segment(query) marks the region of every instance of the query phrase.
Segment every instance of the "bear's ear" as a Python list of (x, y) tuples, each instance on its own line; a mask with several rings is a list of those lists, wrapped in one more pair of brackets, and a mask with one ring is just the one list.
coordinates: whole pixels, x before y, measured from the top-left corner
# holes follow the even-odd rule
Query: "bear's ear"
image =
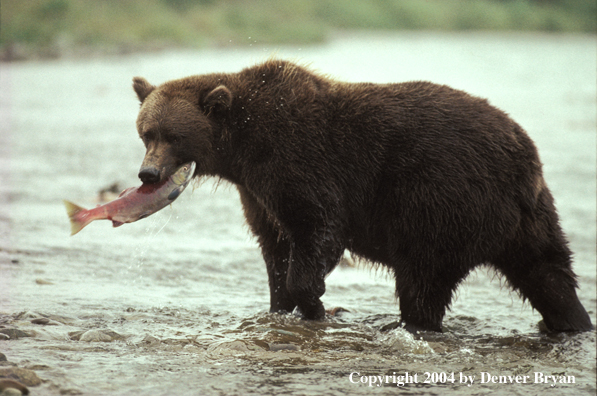
[(227, 109), (231, 107), (232, 101), (232, 93), (227, 87), (223, 85), (219, 85), (208, 94), (204, 100), (204, 105), (206, 109), (210, 112), (213, 110), (217, 111)]
[(141, 103), (145, 100), (145, 98), (156, 88), (150, 84), (147, 80), (142, 77), (133, 77), (133, 87)]

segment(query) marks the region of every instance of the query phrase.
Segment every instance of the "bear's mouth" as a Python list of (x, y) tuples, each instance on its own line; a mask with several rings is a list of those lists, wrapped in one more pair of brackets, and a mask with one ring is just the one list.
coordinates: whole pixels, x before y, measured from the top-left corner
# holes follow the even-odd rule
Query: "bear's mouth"
[(160, 182), (167, 180), (173, 175), (178, 168), (178, 166), (163, 166), (160, 170)]
[(176, 172), (177, 167), (173, 166), (163, 166), (159, 167), (152, 164), (148, 164), (144, 162), (140, 169), (138, 177), (145, 184), (157, 184), (162, 182), (166, 180), (172, 176)]

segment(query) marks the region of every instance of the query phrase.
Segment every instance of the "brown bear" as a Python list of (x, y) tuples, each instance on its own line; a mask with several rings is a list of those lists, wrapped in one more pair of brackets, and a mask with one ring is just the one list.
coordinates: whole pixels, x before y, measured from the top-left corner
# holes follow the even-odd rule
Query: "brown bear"
[(571, 266), (571, 254), (561, 228), (552, 197), (542, 175), (542, 167), (534, 144), (521, 127), (489, 102), (458, 90), (428, 82), (412, 82), (392, 84), (346, 83), (327, 78), (287, 61), (273, 60), (233, 73), (200, 75), (167, 82), (157, 87), (136, 76), (133, 86), (142, 104), (136, 125), (147, 150), (139, 175), (143, 183), (156, 183), (168, 177), (178, 165), (195, 160), (197, 176), (218, 176), (236, 185), (248, 224), (257, 237), (266, 264), (269, 280), (271, 312), (299, 312), (306, 319), (324, 319), (325, 311), (320, 298), (325, 292), (325, 276), (335, 268), (346, 248), (355, 255), (387, 267), (395, 276), (402, 322), (409, 331), (426, 330), (441, 331), (444, 314), (459, 283), (478, 265), (489, 265), (500, 271), (515, 290), (541, 314), (547, 328), (554, 331), (585, 331), (593, 328), (589, 317), (576, 295), (577, 284)]

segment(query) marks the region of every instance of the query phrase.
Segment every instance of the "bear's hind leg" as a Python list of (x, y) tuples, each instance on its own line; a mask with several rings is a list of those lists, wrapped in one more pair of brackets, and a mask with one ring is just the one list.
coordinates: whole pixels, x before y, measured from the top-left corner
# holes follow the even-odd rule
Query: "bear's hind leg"
[(538, 254), (534, 254), (521, 246), (516, 249), (512, 249), (497, 261), (495, 266), (505, 275), (510, 285), (542, 315), (544, 323), (550, 331), (587, 331), (593, 329), (591, 322), (587, 312), (579, 300), (576, 291), (577, 283), (571, 267), (570, 253), (565, 245), (557, 246), (551, 245)]
[(523, 213), (518, 232), (514, 239), (507, 244), (503, 252), (493, 263), (506, 277), (511, 286), (521, 294), (543, 317), (544, 323), (550, 331), (587, 331), (593, 329), (589, 316), (579, 300), (576, 292), (577, 282), (571, 266), (571, 254), (558, 220), (552, 197), (548, 189), (544, 187), (538, 197), (534, 213)]

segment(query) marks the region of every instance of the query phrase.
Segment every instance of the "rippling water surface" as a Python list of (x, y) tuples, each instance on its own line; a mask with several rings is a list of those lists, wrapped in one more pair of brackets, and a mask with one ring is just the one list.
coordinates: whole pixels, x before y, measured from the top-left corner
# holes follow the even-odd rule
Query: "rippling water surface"
[[(265, 268), (255, 241), (247, 233), (236, 189), (224, 183), (217, 185), (208, 180), (183, 194), (172, 206), (147, 219), (112, 230), (110, 222), (96, 222), (71, 238), (62, 198), (90, 207), (96, 204), (97, 191), (117, 181), (124, 187), (138, 185), (136, 174), (145, 151), (134, 130), (138, 104), (130, 85), (133, 76), (142, 75), (155, 84), (183, 76), (219, 71), (232, 72), (261, 61), (275, 51), (256, 44), (249, 48), (160, 53), (101, 59), (44, 61), (1, 65), (0, 116), (0, 330), (17, 329), (23, 337), (0, 340), (0, 351), (14, 364), (34, 371), (43, 381), (34, 394), (137, 395), (203, 394), (212, 395), (318, 395), (371, 394), (373, 385), (377, 394), (395, 394), (397, 384), (403, 384), (402, 394), (499, 394), (533, 395), (550, 390), (562, 395), (596, 394), (595, 332), (573, 335), (545, 335), (536, 328), (540, 316), (501, 283), (499, 275), (482, 269), (468, 276), (444, 321), (445, 334), (428, 334), (420, 341), (400, 329), (387, 330), (399, 318), (392, 280), (384, 271), (363, 265), (339, 267), (328, 279), (324, 305), (349, 310), (323, 322), (306, 322), (290, 316), (268, 314), (269, 295)], [(359, 35), (338, 37), (323, 47), (277, 49), (277, 56), (306, 62), (321, 72), (346, 81), (394, 82), (420, 79), (444, 83), (486, 98), (506, 111), (526, 129), (539, 147), (547, 180), (554, 195), (575, 256), (575, 270), (579, 276), (579, 295), (595, 324), (596, 305), (595, 212), (596, 65), (595, 36), (575, 36), (408, 33), (396, 35)], [(547, 375), (574, 383), (554, 385), (543, 383)]]

